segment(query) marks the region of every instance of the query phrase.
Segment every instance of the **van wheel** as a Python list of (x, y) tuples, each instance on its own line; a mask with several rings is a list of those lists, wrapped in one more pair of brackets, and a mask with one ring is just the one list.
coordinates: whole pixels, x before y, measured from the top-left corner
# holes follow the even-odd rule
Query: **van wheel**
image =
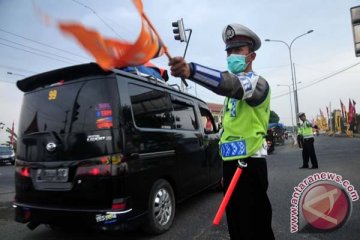
[(164, 232), (168, 230), (171, 226), (174, 218), (175, 212), (175, 199), (172, 187), (166, 180), (160, 179), (155, 182), (151, 190), (148, 205), (148, 212), (146, 221), (143, 225), (144, 231), (151, 234), (159, 234)]

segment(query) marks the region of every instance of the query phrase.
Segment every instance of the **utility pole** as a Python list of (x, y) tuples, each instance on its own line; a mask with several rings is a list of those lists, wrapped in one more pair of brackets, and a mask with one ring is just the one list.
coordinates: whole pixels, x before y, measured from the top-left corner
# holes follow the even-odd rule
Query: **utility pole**
[(294, 99), (295, 111), (296, 121), (297, 125), (299, 123), (299, 119), (297, 116), (299, 112), (298, 101), (297, 88), (295, 72), (293, 71), (295, 71), (292, 58), (292, 53), (291, 48), (294, 42), (298, 39), (304, 36), (313, 32), (314, 32), (314, 30), (310, 30), (296, 37), (288, 44), (287, 42), (280, 40), (265, 39), (266, 42), (279, 42), (285, 44), (287, 47), (289, 52), (290, 62), (291, 72), (291, 76), (294, 94)]

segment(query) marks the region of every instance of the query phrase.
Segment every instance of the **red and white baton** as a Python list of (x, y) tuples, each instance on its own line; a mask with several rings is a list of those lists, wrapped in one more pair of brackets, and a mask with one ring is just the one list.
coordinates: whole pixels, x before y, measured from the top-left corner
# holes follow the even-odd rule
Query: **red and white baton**
[(244, 162), (239, 160), (238, 163), (239, 165), (231, 181), (224, 197), (221, 203), (214, 219), (213, 222), (214, 225), (219, 225), (219, 223), (222, 217), (228, 203), (232, 195), (234, 189), (242, 173), (244, 167), (247, 167), (247, 163)]

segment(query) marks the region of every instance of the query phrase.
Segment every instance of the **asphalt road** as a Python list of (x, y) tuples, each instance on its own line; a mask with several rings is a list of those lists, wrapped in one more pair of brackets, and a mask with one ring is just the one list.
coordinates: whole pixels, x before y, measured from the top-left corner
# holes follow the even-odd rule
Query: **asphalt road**
[[(327, 172), (333, 172), (348, 180), (360, 194), (360, 139), (321, 136), (316, 138), (315, 146), (319, 163), (319, 170), (298, 169), (302, 162), (300, 150), (289, 143), (283, 146), (276, 146), (275, 152), (268, 157), (269, 187), (268, 192), (273, 209), (273, 228), (276, 239), (308, 239), (312, 240), (319, 239), (337, 240), (342, 239), (360, 239), (360, 201), (352, 202), (352, 212), (347, 223), (337, 230), (325, 233), (312, 233), (303, 230), (297, 233), (290, 233), (290, 215), (291, 197), (296, 186), (307, 177), (316, 173)], [(107, 239), (142, 240), (146, 239), (167, 240), (171, 239), (176, 240), (192, 239), (201, 240), (228, 240), (226, 222), (224, 217), (219, 227), (214, 227), (211, 223), (222, 197), (222, 194), (213, 190), (209, 190), (177, 206), (175, 219), (172, 228), (167, 232), (159, 236), (148, 236), (138, 231), (122, 232), (99, 232), (82, 230), (69, 232), (61, 232), (53, 231), (45, 226), (41, 226), (31, 232), (26, 226), (13, 221), (13, 210), (10, 205), (14, 195), (13, 178), (14, 166), (0, 166), (0, 240), (18, 239), (31, 240), (90, 239)]]

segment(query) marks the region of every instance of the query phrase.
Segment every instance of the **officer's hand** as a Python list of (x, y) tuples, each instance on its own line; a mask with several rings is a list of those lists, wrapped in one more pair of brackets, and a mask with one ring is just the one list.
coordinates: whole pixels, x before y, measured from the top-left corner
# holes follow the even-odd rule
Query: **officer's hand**
[(185, 60), (181, 57), (173, 57), (175, 58), (171, 58), (169, 62), (169, 66), (171, 66), (170, 70), (172, 76), (177, 77), (183, 78), (185, 79), (190, 77), (191, 71), (189, 66)]

